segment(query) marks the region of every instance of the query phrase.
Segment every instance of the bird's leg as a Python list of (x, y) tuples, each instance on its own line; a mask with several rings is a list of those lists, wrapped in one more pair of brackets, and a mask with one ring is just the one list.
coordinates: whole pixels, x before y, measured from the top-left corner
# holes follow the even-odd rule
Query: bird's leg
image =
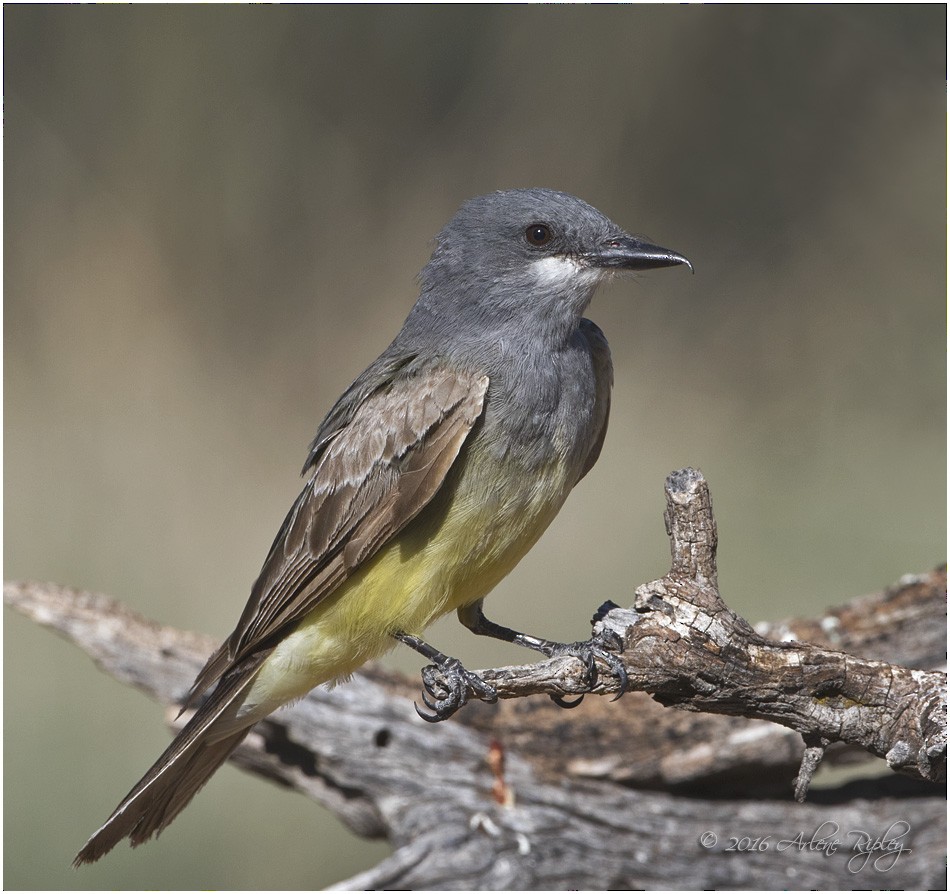
[(423, 688), (422, 698), (425, 704), (433, 713), (428, 714), (415, 705), (416, 711), (422, 719), (434, 723), (448, 718), (466, 703), (472, 694), (489, 703), (497, 701), (497, 691), (475, 674), (465, 669), (458, 660), (444, 654), (417, 636), (398, 631), (393, 634), (394, 638), (415, 650), (434, 664), (422, 670)]
[[(489, 636), (532, 649), (549, 657), (572, 656), (581, 660), (587, 672), (587, 683), (590, 689), (597, 683), (596, 659), (600, 659), (619, 680), (619, 691), (613, 700), (619, 699), (627, 688), (628, 678), (624, 665), (617, 655), (605, 648), (603, 637), (598, 637), (585, 641), (566, 644), (547, 640), (525, 634), (500, 625), (488, 619), (483, 613), (482, 599), (456, 610), (460, 621), (475, 634)], [(583, 694), (572, 702), (559, 695), (551, 695), (552, 700), (561, 707), (568, 708), (576, 707), (583, 699)]]

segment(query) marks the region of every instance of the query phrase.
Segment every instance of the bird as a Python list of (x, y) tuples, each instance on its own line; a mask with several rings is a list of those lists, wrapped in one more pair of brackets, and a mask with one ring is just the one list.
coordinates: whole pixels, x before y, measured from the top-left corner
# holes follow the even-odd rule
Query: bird
[(482, 601), (538, 540), (573, 489), (598, 460), (607, 429), (613, 373), (608, 342), (599, 328), (584, 315), (598, 285), (615, 274), (691, 264), (685, 256), (628, 233), (575, 195), (540, 187), (498, 191), (467, 200), (437, 236), (434, 251), (420, 275), (420, 293), (395, 339), (345, 391), (320, 424), (302, 469), (305, 484), (278, 531), (236, 627), (199, 672), (181, 707), (195, 712), (169, 746), (76, 855), (74, 866), (96, 861), (126, 837), (134, 847), (163, 831), (229, 756), (257, 721), (321, 684), (339, 681), (401, 641), (431, 661), (439, 673), (424, 679), (424, 720), (445, 720), (472, 695), (490, 701), (498, 697), (490, 685), (420, 637), (430, 622), (454, 610), (467, 628), (551, 655), (572, 654), (582, 659), (593, 685), (598, 658), (626, 684), (621, 662), (598, 642), (561, 644), (506, 628), (485, 617)]

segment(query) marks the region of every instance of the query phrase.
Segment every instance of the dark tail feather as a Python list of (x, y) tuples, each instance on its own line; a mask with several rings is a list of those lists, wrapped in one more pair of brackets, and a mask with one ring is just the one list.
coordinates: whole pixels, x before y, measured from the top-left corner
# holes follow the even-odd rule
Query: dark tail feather
[(213, 735), (219, 728), (233, 722), (258, 669), (266, 657), (266, 653), (225, 674), (218, 686), (151, 768), (120, 803), (110, 817), (77, 854), (73, 862), (76, 867), (98, 860), (124, 838), (128, 837), (132, 846), (137, 846), (163, 830), (181, 811), (247, 735), (250, 725), (222, 737)]
[(77, 867), (97, 860), (108, 852), (123, 838), (128, 837), (132, 846), (137, 846), (157, 834), (171, 822), (246, 736), (248, 728), (232, 736), (210, 745), (199, 744), (189, 759), (176, 765), (174, 770), (157, 766), (153, 770), (159, 774), (149, 789), (138, 794), (130, 793), (106, 822), (88, 841), (75, 857), (73, 865)]

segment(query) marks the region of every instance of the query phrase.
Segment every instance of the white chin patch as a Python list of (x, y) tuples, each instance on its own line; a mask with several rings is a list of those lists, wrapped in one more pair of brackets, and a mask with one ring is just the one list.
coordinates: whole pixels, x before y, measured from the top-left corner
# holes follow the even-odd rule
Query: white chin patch
[(604, 274), (604, 270), (586, 265), (568, 256), (549, 256), (533, 261), (531, 265), (539, 284), (552, 288), (567, 288), (586, 287), (595, 285)]

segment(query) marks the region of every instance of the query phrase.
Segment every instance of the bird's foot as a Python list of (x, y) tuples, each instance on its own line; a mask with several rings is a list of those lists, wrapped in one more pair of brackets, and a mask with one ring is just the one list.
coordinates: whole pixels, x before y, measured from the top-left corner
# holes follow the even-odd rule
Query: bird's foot
[[(621, 646), (614, 634), (598, 634), (589, 640), (567, 644), (551, 643), (543, 651), (551, 657), (569, 656), (577, 658), (583, 663), (586, 673), (586, 684), (588, 691), (593, 690), (599, 678), (597, 664), (598, 660), (605, 664), (612, 675), (616, 677), (619, 683), (618, 690), (612, 701), (619, 699), (625, 693), (628, 683), (628, 676), (623, 663), (614, 650)], [(559, 695), (550, 695), (551, 699), (560, 707), (568, 709), (573, 708), (580, 704), (584, 696), (583, 692), (573, 701)]]
[(422, 719), (434, 723), (447, 719), (466, 703), (472, 696), (490, 703), (496, 702), (498, 698), (497, 690), (474, 673), (464, 668), (459, 660), (446, 655), (417, 636), (396, 630), (393, 634), (395, 638), (434, 663), (423, 668), (422, 674), (423, 686), (423, 702), (434, 713), (428, 714), (415, 705), (415, 709)]
[(474, 673), (465, 669), (457, 659), (443, 656), (443, 660), (435, 664), (426, 666), (422, 672), (423, 687), (422, 699), (431, 714), (425, 712), (416, 704), (416, 711), (423, 720), (434, 723), (448, 718), (474, 697), (490, 703), (496, 702), (498, 698), (497, 690)]

